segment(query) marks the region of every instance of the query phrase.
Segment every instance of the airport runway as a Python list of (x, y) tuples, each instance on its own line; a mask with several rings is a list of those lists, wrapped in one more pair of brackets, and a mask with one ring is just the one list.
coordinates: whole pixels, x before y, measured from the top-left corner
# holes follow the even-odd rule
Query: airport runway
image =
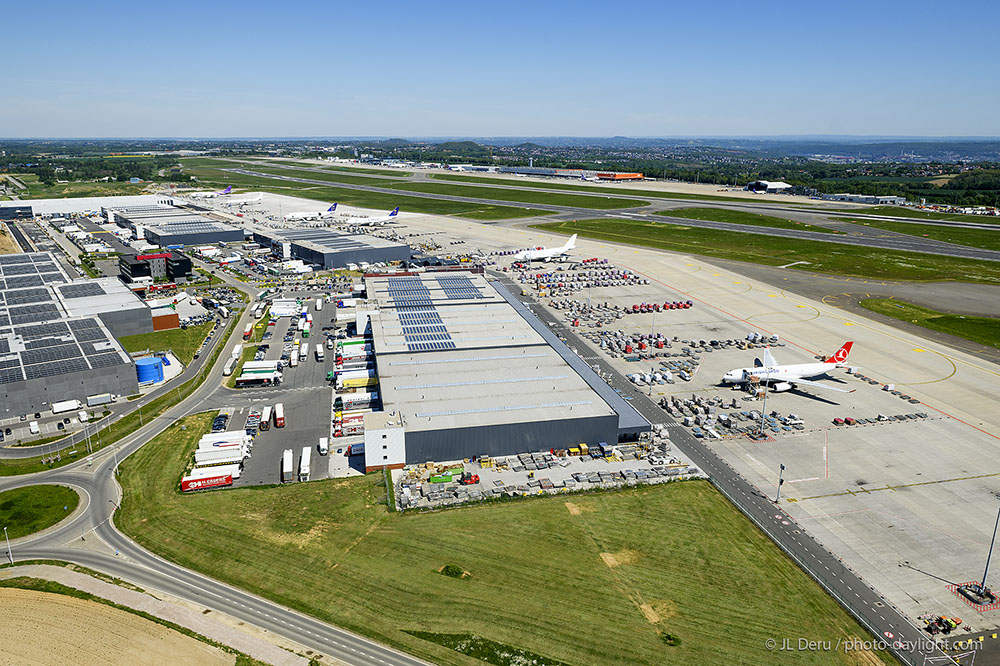
[[(712, 484), (807, 573), (856, 618), (873, 636), (884, 641), (903, 662), (909, 664), (924, 664), (928, 658), (944, 658), (945, 654), (925, 640), (923, 632), (914, 625), (885, 598), (803, 529), (770, 497), (751, 484), (714, 452), (697, 439), (685, 428), (671, 427), (670, 442), (708, 475)], [(601, 373), (614, 377), (612, 385), (631, 398), (631, 404), (651, 423), (678, 424), (667, 414), (644, 393), (621, 377), (621, 373), (601, 356), (596, 356)], [(579, 350), (589, 349), (588, 344), (547, 309), (536, 305), (530, 310), (566, 340), (568, 345)], [(521, 287), (502, 274), (500, 280), (513, 294), (521, 293)]]
[(406, 191), (389, 188), (337, 183), (321, 180), (269, 174), (246, 169), (234, 168), (223, 171), (244, 175), (300, 183), (357, 190), (397, 196), (405, 196), (486, 205), (507, 206), (521, 206), (569, 215), (579, 219), (611, 218), (712, 229), (732, 232), (758, 234), (803, 240), (839, 243), (844, 244), (982, 260), (1000, 261), (1000, 252), (951, 244), (903, 234), (860, 237), (792, 229), (786, 229), (669, 217), (639, 212), (634, 209), (617, 209), (612, 211), (545, 204), (520, 204), (510, 201)]

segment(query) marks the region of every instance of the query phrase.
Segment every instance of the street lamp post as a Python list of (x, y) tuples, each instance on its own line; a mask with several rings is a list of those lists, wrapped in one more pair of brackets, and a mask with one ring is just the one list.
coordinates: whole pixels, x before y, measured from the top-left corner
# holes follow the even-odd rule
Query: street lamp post
[(5, 540), (7, 545), (8, 557), (11, 565), (14, 561), (7, 532), (7, 528), (5, 525), (4, 530)]
[(993, 533), (983, 576), (979, 586), (979, 595), (985, 595), (986, 589), (986, 581), (989, 569), (997, 531), (998, 526), (1000, 526), (1000, 510), (998, 510), (998, 514)]
[(779, 471), (779, 478), (777, 486), (777, 492), (775, 502), (778, 503), (780, 499), (780, 491), (783, 484), (783, 471), (785, 470), (785, 466), (782, 464), (780, 464)]

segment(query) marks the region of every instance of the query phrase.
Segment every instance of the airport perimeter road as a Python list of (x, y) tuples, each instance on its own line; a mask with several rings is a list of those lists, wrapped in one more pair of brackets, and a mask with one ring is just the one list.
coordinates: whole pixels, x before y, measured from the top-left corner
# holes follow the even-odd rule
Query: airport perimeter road
[[(117, 530), (113, 523), (113, 514), (121, 500), (121, 492), (114, 475), (115, 461), (121, 461), (183, 416), (201, 410), (220, 384), (225, 355), (221, 355), (204, 381), (190, 396), (120, 441), (83, 460), (54, 470), (27, 475), (0, 478), (0, 491), (35, 484), (54, 483), (72, 486), (80, 492), (82, 508), (77, 516), (50, 530), (14, 541), (11, 548), (14, 560), (45, 559), (73, 562), (127, 580), (147, 589), (157, 590), (234, 617), (323, 654), (357, 666), (384, 666), (388, 665), (423, 666), (425, 662), (254, 595), (224, 584), (160, 558), (139, 546)], [(244, 309), (243, 315), (234, 325), (241, 329), (250, 309)]]
[(843, 244), (981, 260), (1000, 261), (1000, 252), (957, 245), (904, 234), (889, 235), (885, 237), (857, 236), (834, 234), (793, 229), (785, 229), (671, 217), (645, 213), (632, 209), (603, 210), (538, 203), (523, 203), (482, 198), (407, 191), (390, 188), (340, 183), (315, 179), (270, 174), (241, 168), (228, 168), (222, 170), (237, 174), (283, 181), (356, 190), (403, 197), (412, 197), (486, 205), (505, 206), (525, 206), (535, 209), (570, 215), (580, 219), (610, 218), (704, 228), (741, 233), (748, 233), (804, 240)]
[[(927, 636), (837, 557), (818, 542), (781, 509), (779, 504), (747, 481), (735, 470), (661, 409), (652, 399), (621, 376), (619, 371), (593, 352), (587, 343), (546, 308), (533, 303), (531, 311), (556, 333), (562, 336), (571, 348), (575, 348), (592, 367), (597, 363), (601, 372), (614, 378), (612, 383), (646, 419), (653, 423), (668, 423), (670, 443), (707, 474), (715, 487), (861, 623), (876, 639), (885, 643), (904, 664), (923, 665), (926, 658), (943, 658), (938, 663), (948, 663), (945, 653), (930, 643)], [(515, 294), (521, 293), (519, 287), (505, 275), (500, 280)]]

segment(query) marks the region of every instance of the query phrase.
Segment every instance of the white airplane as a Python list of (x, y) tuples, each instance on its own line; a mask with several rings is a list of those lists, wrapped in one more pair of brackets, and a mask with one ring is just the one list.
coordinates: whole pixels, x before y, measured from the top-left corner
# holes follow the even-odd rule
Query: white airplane
[(349, 218), (345, 223), (354, 226), (381, 226), (387, 223), (395, 221), (398, 215), (399, 209), (400, 208), (396, 207), (386, 215), (378, 217), (360, 218)]
[(324, 211), (314, 212), (308, 212), (290, 213), (285, 215), (284, 218), (287, 221), (293, 221), (314, 220), (330, 218), (334, 216), (337, 207), (337, 203), (333, 203), (329, 208)]
[(542, 261), (554, 259), (566, 255), (575, 248), (575, 243), (577, 238), (577, 234), (573, 234), (564, 246), (552, 248), (541, 248), (524, 250), (514, 255), (514, 260), (527, 261)]
[(230, 195), (232, 191), (232, 186), (227, 186), (224, 190), (216, 192), (199, 192), (191, 193), (189, 196), (197, 198), (214, 198), (220, 196)]
[(227, 199), (227, 203), (232, 204), (240, 205), (252, 203), (258, 203), (262, 201), (262, 193), (257, 193), (256, 195), (249, 197), (239, 199), (235, 199), (231, 198)]
[(600, 182), (600, 178), (596, 176), (594, 176), (588, 177), (582, 174), (581, 175), (581, 180), (587, 182)]
[(780, 392), (790, 390), (801, 384), (847, 393), (855, 391), (841, 389), (809, 380), (823, 375), (835, 368), (845, 367), (854, 341), (848, 341), (827, 360), (823, 362), (786, 365), (778, 365), (769, 348), (765, 349), (763, 364), (759, 359), (755, 359), (755, 366), (751, 368), (742, 368), (729, 371), (723, 377), (723, 383), (735, 384), (748, 382), (753, 377), (757, 377), (761, 382), (769, 384), (773, 392)]

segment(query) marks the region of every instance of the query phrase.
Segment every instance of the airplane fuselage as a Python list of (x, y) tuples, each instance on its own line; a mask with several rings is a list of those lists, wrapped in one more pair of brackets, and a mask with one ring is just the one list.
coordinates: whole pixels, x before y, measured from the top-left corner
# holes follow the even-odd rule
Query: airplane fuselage
[(757, 377), (764, 381), (793, 381), (797, 379), (810, 379), (824, 374), (843, 365), (836, 363), (806, 363), (799, 364), (759, 367), (752, 367), (739, 369), (728, 372), (723, 378), (724, 383), (744, 383), (750, 375)]

